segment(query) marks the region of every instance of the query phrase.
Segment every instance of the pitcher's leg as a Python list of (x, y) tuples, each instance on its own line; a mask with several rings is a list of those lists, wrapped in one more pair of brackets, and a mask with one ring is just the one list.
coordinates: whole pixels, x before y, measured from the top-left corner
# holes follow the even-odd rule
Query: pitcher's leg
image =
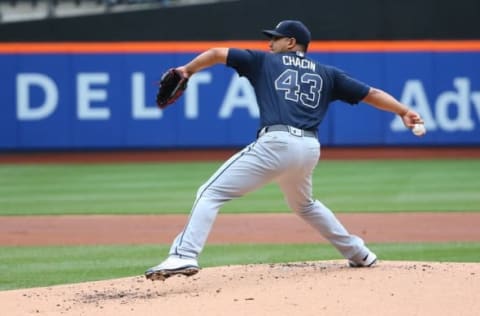
[(240, 197), (247, 193), (257, 189), (269, 182), (276, 176), (276, 167), (274, 162), (269, 162), (268, 157), (261, 144), (255, 143), (234, 156), (221, 166), (215, 174), (198, 190), (197, 197), (192, 209), (188, 222), (183, 230), (175, 239), (170, 250), (170, 254), (196, 258), (202, 250), (206, 242), (220, 208), (226, 202), (234, 198)]
[(318, 231), (347, 259), (353, 258), (357, 256), (362, 256), (362, 252), (366, 254), (367, 251), (363, 240), (357, 236), (350, 234), (329, 208), (319, 201), (315, 200), (308, 206), (302, 209), (298, 214)]
[(347, 230), (335, 216), (331, 210), (317, 199), (300, 211), (299, 210), (299, 215), (309, 223), (327, 239), (345, 258), (349, 259), (349, 265), (352, 267), (368, 267), (373, 265), (377, 261), (377, 256), (366, 247), (363, 240), (360, 237), (350, 234)]
[(331, 210), (319, 201), (312, 199), (312, 191), (311, 174), (303, 176), (298, 172), (280, 180), (279, 184), (284, 194), (289, 207), (321, 234), (325, 238), (347, 259), (366, 256), (369, 250), (364, 244), (363, 240), (357, 236), (349, 234), (347, 230), (335, 216)]

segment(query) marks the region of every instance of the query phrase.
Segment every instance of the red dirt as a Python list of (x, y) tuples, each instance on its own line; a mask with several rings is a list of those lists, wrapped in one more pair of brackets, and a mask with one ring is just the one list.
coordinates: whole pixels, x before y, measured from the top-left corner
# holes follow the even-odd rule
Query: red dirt
[[(137, 162), (179, 162), (225, 160), (235, 153), (239, 149), (214, 149), (210, 150), (163, 150), (141, 151), (101, 151), (79, 152), (52, 152), (0, 153), (0, 163), (114, 163)], [(380, 147), (336, 148), (322, 147), (322, 159), (346, 160), (359, 159), (480, 159), (480, 147), (443, 147), (439, 148), (431, 147), (396, 147), (390, 148)]]
[[(128, 215), (123, 216), (101, 215), (92, 216), (38, 216), (0, 217), (0, 245), (24, 246), (29, 245), (78, 245), (101, 244), (170, 244), (175, 236), (181, 231), (187, 220), (187, 215), (160, 215), (156, 216)], [(370, 214), (339, 214), (338, 217), (351, 232), (360, 236), (368, 242), (417, 242), (480, 241), (480, 213), (420, 213)], [(262, 214), (240, 215), (220, 214), (215, 224), (208, 242), (212, 244), (241, 243), (325, 243), (318, 233), (294, 214)]]

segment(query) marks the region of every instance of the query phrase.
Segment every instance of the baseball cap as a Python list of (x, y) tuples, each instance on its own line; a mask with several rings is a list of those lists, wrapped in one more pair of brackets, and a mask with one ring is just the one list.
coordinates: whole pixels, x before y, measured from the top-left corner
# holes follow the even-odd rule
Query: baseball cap
[(296, 20), (284, 20), (277, 24), (274, 30), (262, 30), (262, 33), (266, 35), (271, 38), (275, 36), (280, 37), (292, 37), (296, 39), (297, 43), (305, 45), (308, 45), (311, 39), (311, 34), (307, 27), (301, 22)]

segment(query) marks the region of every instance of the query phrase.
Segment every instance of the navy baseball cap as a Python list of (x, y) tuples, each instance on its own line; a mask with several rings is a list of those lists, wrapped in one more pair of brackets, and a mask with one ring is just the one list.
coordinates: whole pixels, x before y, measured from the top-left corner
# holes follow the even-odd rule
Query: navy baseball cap
[(274, 30), (263, 30), (262, 32), (269, 37), (292, 37), (296, 39), (297, 43), (305, 45), (308, 45), (311, 39), (311, 34), (307, 27), (301, 22), (296, 20), (284, 20), (279, 23)]

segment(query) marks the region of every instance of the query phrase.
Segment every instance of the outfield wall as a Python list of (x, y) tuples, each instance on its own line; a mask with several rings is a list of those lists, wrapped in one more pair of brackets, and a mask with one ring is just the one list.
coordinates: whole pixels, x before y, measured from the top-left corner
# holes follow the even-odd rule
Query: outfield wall
[[(267, 42), (227, 42), (73, 43), (0, 43), (0, 150), (91, 149), (201, 147), (240, 147), (252, 141), (258, 126), (258, 111), (252, 88), (245, 79), (241, 79), (229, 68), (218, 66), (202, 71), (191, 78), (187, 91), (178, 103), (163, 111), (155, 108), (154, 101), (158, 76), (167, 68), (185, 63), (199, 52), (211, 46), (225, 46), (265, 49)], [(353, 107), (339, 102), (333, 103), (319, 133), (322, 144), (335, 146), (464, 145), (480, 145), (480, 41), (403, 42), (313, 42), (310, 49), (311, 56), (322, 62), (340, 67), (366, 83), (382, 88), (421, 113), (425, 120), (428, 133), (424, 138), (414, 137), (394, 115), (377, 111), (364, 104)]]

